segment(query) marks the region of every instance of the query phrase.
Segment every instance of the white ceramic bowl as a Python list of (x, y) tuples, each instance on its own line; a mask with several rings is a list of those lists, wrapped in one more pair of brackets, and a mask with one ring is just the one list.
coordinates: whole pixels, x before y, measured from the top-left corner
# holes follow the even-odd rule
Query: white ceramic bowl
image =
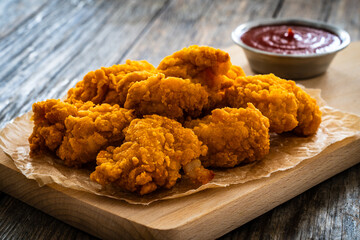
[[(336, 53), (348, 46), (350, 42), (350, 35), (344, 30), (335, 26), (321, 22), (301, 19), (270, 19), (268, 20), (259, 20), (245, 23), (238, 26), (232, 33), (232, 38), (235, 43), (243, 48), (251, 68), (254, 72), (263, 74), (272, 73), (280, 77), (288, 79), (304, 79), (314, 77), (325, 72), (330, 64)], [(281, 24), (292, 25), (298, 25), (321, 29), (334, 33), (340, 38), (341, 44), (337, 47), (325, 53), (303, 54), (281, 54), (264, 51), (246, 45), (241, 39), (242, 34), (255, 27), (269, 25), (283, 25)]]

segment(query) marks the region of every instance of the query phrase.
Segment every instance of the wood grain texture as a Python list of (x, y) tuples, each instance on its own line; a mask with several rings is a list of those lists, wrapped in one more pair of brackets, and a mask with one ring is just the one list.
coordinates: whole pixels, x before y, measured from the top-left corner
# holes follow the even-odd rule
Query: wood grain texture
[(198, 1), (195, 0), (191, 1), (172, 1), (166, 10), (157, 19), (144, 35), (144, 36), (125, 57), (128, 59), (147, 59), (156, 66), (165, 56), (167, 56), (178, 50), (193, 44), (202, 45), (208, 45), (219, 48), (223, 48), (232, 45), (232, 39), (229, 37), (232, 30), (241, 23), (258, 18), (271, 18), (272, 13), (276, 7), (276, 1), (267, 0), (265, 1), (242, 1), (238, 2), (234, 1)]
[(278, 239), (359, 239), (360, 223), (358, 203), (360, 195), (358, 190), (360, 186), (359, 174), (360, 172), (360, 164), (322, 183), (299, 196), (287, 202), (258, 218), (229, 233), (221, 238), (225, 240), (236, 239), (274, 239), (274, 235)]
[[(1, 87), (0, 92), (0, 117), (1, 125), (20, 114), (30, 110), (33, 102), (53, 98), (59, 98), (66, 94), (68, 88), (76, 83), (85, 73), (98, 68), (115, 64), (139, 36), (152, 18), (162, 8), (164, 1), (95, 1), (91, 4), (82, 1), (72, 4), (66, 1), (51, 1), (30, 20), (20, 27), (18, 31), (13, 32), (0, 42), (0, 65), (2, 69), (0, 76)], [(10, 91), (11, 88), (18, 88), (22, 91)]]
[[(356, 166), (334, 177), (276, 208), (262, 216), (227, 234), (221, 239), (337, 239), (360, 239), (360, 163)], [(350, 61), (347, 59), (357, 59), (360, 51), (360, 42), (356, 42), (339, 54), (333, 61), (328, 71), (324, 74), (315, 78), (297, 81), (308, 88), (318, 88), (322, 89), (322, 96), (330, 106), (344, 110), (351, 113), (360, 114), (359, 108), (360, 100), (359, 96), (360, 90), (360, 84), (354, 78), (355, 76), (350, 77), (351, 73), (360, 69), (360, 61)], [(240, 62), (242, 52), (234, 47), (228, 50), (238, 57), (233, 60)], [(246, 64), (244, 69), (247, 74), (253, 74), (249, 66)]]
[[(28, 205), (1, 192), (0, 195), (0, 204), (2, 207), (0, 210), (0, 227), (1, 239), (15, 239), (24, 238), (25, 235), (19, 236), (18, 230), (26, 232), (26, 240), (27, 239), (61, 239), (65, 240), (70, 239), (97, 239), (84, 232), (78, 230), (42, 212)], [(11, 216), (12, 221), (9, 221), (9, 216)], [(28, 217), (30, 216), (37, 216), (35, 217)]]
[(313, 19), (326, 22), (332, 6), (333, 6), (334, 0), (308, 1), (302, 1), (290, 0), (286, 0), (283, 4), (281, 9), (276, 17), (283, 18), (306, 18)]
[[(299, 17), (326, 21), (344, 28), (350, 33), (353, 41), (360, 40), (360, 21), (359, 16), (360, 0), (326, 0), (318, 1), (308, 0), (300, 1), (288, 0), (268, 1), (252, 0), (232, 1), (178, 1), (174, 0), (138, 1), (113, 0), (103, 1), (89, 0), (55, 1), (35, 0), (1, 0), (0, 8), (0, 128), (13, 118), (31, 109), (31, 104), (36, 101), (63, 96), (69, 86), (73, 85), (88, 71), (104, 66), (122, 62), (127, 58), (138, 59), (148, 59), (154, 64), (158, 63), (162, 57), (190, 44), (206, 44), (223, 48), (232, 44), (229, 34), (240, 23), (259, 18)], [(332, 238), (359, 239), (359, 202), (359, 184), (360, 168), (356, 166), (275, 209), (225, 236), (226, 239), (287, 238), (291, 236), (298, 239), (319, 238)], [(48, 238), (57, 229), (50, 227), (61, 223), (59, 221), (23, 204), (22, 224), (18, 224), (20, 217), (9, 212), (13, 208), (20, 208), (21, 203), (5, 194), (0, 194), (0, 201), (10, 202), (0, 206), (0, 239), (19, 239), (35, 233), (38, 238)], [(71, 239), (75, 239), (77, 230), (65, 224), (60, 231)], [(327, 89), (335, 93), (340, 84), (347, 84), (339, 82), (326, 85)], [(356, 106), (356, 99), (346, 105), (346, 107)], [(308, 84), (315, 87), (319, 84), (314, 81)], [(338, 226), (333, 230), (329, 230), (332, 226)], [(321, 222), (325, 219), (326, 224)]]
[[(291, 170), (275, 174), (271, 178), (256, 181), (223, 189), (215, 189), (199, 193), (185, 198), (155, 203), (148, 207), (144, 206), (133, 206), (120, 201), (108, 199), (51, 186), (51, 187), (38, 188), (35, 182), (26, 181), (20, 173), (15, 174), (11, 171), (16, 168), (5, 162), (5, 167), (1, 167), (0, 174), (3, 191), (8, 193), (72, 225), (104, 238), (111, 239), (118, 234), (125, 238), (133, 238), (186, 239), (193, 237), (200, 239), (205, 239), (218, 236), (261, 214), (312, 186), (360, 161), (358, 157), (360, 150), (360, 140), (349, 139), (331, 146), (318, 156), (308, 160)], [(329, 232), (327, 226), (321, 225), (322, 219), (316, 219), (317, 226), (323, 227), (321, 231), (315, 227), (310, 233), (316, 236), (326, 233), (332, 238), (347, 226), (349, 233), (357, 237), (357, 227), (354, 223), (352, 228), (348, 222), (336, 221), (335, 225), (328, 225), (333, 232)], [(336, 59), (334, 67), (329, 69), (329, 73), (336, 72), (342, 69), (342, 65), (356, 66), (357, 62), (347, 60), (347, 53), (360, 52), (360, 42), (352, 45)], [(245, 66), (243, 54), (239, 48), (235, 47), (228, 50), (233, 57), (234, 62)], [(356, 81), (353, 85), (344, 85), (338, 88), (340, 94), (345, 88), (357, 92), (360, 86)], [(347, 209), (349, 213), (356, 217), (356, 194), (353, 200), (354, 208)], [(276, 224), (267, 229), (272, 235), (277, 228), (282, 229), (282, 225)], [(293, 232), (286, 232), (285, 236), (291, 236), (295, 234), (303, 234), (300, 228)], [(317, 210), (322, 218), (324, 212), (319, 211), (319, 205), (309, 210), (315, 214)], [(338, 78), (333, 74), (329, 74), (328, 82), (336, 82)], [(110, 222), (114, 222), (120, 225), (113, 229)], [(283, 217), (277, 215), (277, 220), (281, 222)], [(99, 226), (99, 230), (94, 233), (95, 226)], [(358, 113), (359, 109), (353, 108), (352, 110)], [(328, 212), (328, 209), (320, 208), (320, 210)], [(141, 226), (147, 226), (146, 230)], [(206, 229), (207, 225), (211, 230)]]
[(343, 28), (348, 31), (350, 35), (352, 40), (355, 41), (360, 39), (360, 27), (359, 29), (360, 21), (360, 2), (357, 0), (343, 0), (341, 1), (334, 1), (331, 8), (331, 13), (329, 14), (328, 21), (331, 24), (335, 24)]
[(156, 202), (148, 206), (132, 205), (121, 201), (64, 188), (54, 185), (46, 186), (39, 188), (35, 181), (26, 179), (16, 168), (9, 157), (0, 152), (0, 178), (3, 191), (51, 215), (76, 227), (84, 230), (103, 239), (115, 239), (119, 236), (124, 239), (206, 239), (218, 237), (258, 216), (328, 178), (352, 166), (360, 161), (357, 157), (360, 152), (360, 138), (352, 137), (336, 143), (328, 147), (318, 155), (304, 161), (294, 168), (272, 174), (270, 178), (265, 178), (224, 188), (210, 189), (182, 198)]
[(46, 5), (46, 0), (17, 0), (15, 1), (0, 1), (0, 12), (5, 14), (0, 14), (0, 39), (3, 39), (11, 33), (17, 30), (21, 26), (32, 20)]

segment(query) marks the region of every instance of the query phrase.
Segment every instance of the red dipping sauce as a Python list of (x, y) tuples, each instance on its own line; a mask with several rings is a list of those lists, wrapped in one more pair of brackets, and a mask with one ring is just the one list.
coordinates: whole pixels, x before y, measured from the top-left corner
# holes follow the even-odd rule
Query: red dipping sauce
[(269, 52), (287, 55), (290, 54), (299, 55), (306, 54), (323, 53), (331, 51), (337, 48), (341, 43), (340, 38), (335, 34), (325, 30), (305, 26), (295, 25), (270, 25), (266, 26), (262, 26), (251, 28), (240, 37), (244, 44), (257, 49)]

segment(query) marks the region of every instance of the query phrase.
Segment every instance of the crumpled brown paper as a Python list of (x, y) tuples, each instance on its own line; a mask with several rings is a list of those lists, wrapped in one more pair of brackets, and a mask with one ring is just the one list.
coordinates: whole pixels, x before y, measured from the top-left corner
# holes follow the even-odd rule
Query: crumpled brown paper
[(208, 188), (225, 187), (231, 184), (240, 184), (253, 180), (268, 177), (273, 173), (279, 171), (283, 171), (294, 167), (304, 160), (315, 156), (332, 144), (349, 137), (353, 137), (360, 138), (360, 116), (339, 111), (328, 106), (325, 103), (320, 97), (320, 90), (312, 89), (305, 89), (309, 94), (317, 100), (322, 112), (322, 122), (316, 135), (307, 138), (299, 137), (289, 134), (279, 135), (275, 134), (271, 135), (270, 152), (264, 159), (258, 162), (225, 170), (214, 170), (215, 174), (215, 178), (207, 184), (197, 187), (192, 185), (187, 178), (182, 178), (171, 190), (160, 190), (144, 196), (140, 196), (133, 193), (126, 192), (110, 187), (105, 188), (89, 179), (91, 170), (79, 169), (73, 169), (63, 166), (60, 161), (54, 156), (49, 155), (33, 158), (29, 156), (29, 149), (28, 138), (32, 132), (33, 124), (30, 120), (31, 113), (28, 113), (16, 119), (5, 127), (0, 133), (0, 145), (5, 152), (12, 157), (16, 166), (27, 178), (36, 180), (40, 186), (52, 183), (58, 184), (64, 187), (89, 192), (95, 194), (123, 200), (133, 204), (142, 204), (146, 205), (152, 202), (159, 200), (176, 198), (192, 194)]

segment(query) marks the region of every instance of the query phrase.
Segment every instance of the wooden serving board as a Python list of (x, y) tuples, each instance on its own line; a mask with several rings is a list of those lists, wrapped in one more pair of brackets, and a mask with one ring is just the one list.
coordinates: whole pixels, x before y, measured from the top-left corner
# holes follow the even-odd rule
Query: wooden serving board
[[(129, 239), (138, 238), (153, 239), (206, 239), (218, 237), (232, 230), (266, 212), (336, 174), (360, 162), (360, 139), (348, 138), (342, 141), (331, 145), (320, 154), (304, 161), (294, 168), (283, 172), (278, 172), (266, 178), (224, 188), (210, 189), (182, 198), (156, 202), (147, 206), (129, 204), (123, 201), (98, 196), (53, 185), (39, 187), (35, 181), (27, 179), (17, 170), (11, 159), (0, 150), (0, 190), (33, 206), (73, 226), (104, 239), (116, 239), (120, 238)], [(299, 81), (307, 87), (323, 89), (322, 95), (329, 105), (353, 113), (360, 114), (360, 97), (360, 62), (358, 58), (360, 54), (360, 41), (352, 44), (335, 58), (327, 73), (314, 79)], [(247, 74), (252, 74), (241, 49), (235, 46), (227, 50), (232, 57), (232, 63), (242, 66)]]

